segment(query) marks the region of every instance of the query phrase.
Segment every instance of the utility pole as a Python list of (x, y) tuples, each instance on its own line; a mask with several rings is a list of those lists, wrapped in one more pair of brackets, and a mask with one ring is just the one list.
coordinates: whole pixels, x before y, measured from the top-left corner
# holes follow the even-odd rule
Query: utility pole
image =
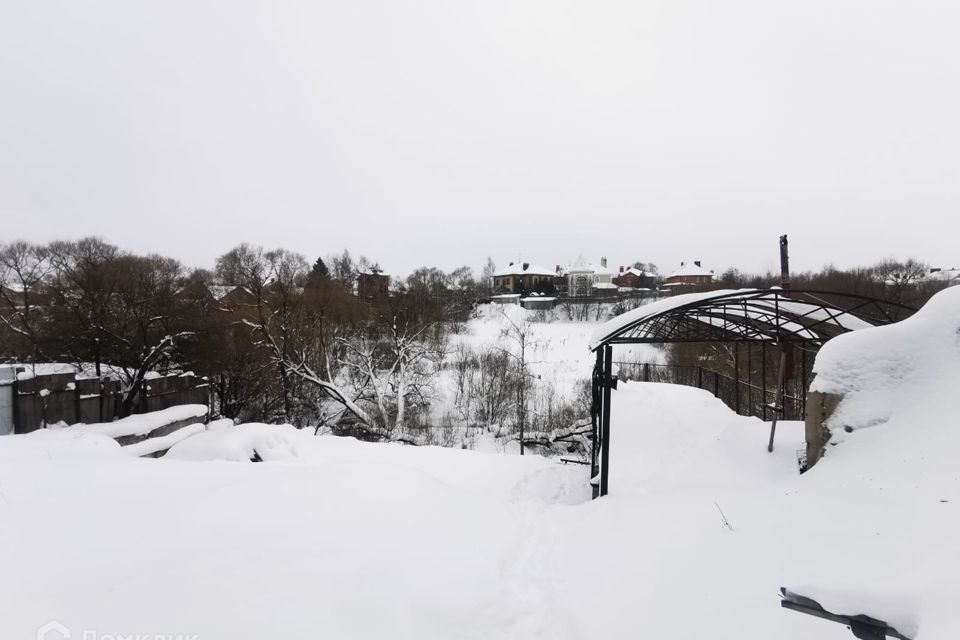
[[(772, 421), (768, 444), (768, 452), (772, 452), (773, 448), (776, 428), (778, 420), (785, 410), (784, 403), (785, 377), (788, 358), (788, 348), (779, 332), (779, 319), (777, 340), (780, 348), (780, 362), (774, 406), (774, 416)], [(788, 291), (790, 285), (788, 243), (788, 238), (786, 234), (779, 237), (781, 273), (781, 288)]]
[(789, 289), (790, 285), (788, 245), (788, 236), (785, 234), (779, 237), (780, 254), (781, 276), (781, 287), (784, 289)]

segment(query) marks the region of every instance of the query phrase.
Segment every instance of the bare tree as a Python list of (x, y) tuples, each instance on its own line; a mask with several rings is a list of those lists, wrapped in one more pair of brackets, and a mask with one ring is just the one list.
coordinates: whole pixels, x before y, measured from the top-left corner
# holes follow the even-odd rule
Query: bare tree
[(134, 256), (96, 238), (87, 238), (74, 242), (57, 242), (50, 245), (49, 256), (52, 272), (49, 285), (49, 321), (53, 342), (62, 353), (78, 364), (93, 361), (98, 376), (103, 375), (102, 364), (107, 362), (114, 366), (111, 372), (120, 377), (125, 385), (120, 413), (127, 414), (133, 410), (142, 393), (145, 377), (150, 371), (169, 367), (176, 359), (180, 343), (195, 334), (185, 325), (180, 289), (184, 272), (179, 262), (158, 256)]
[[(231, 278), (249, 291), (251, 301), (246, 304), (247, 312), (238, 319), (252, 331), (255, 344), (266, 350), (277, 372), (283, 391), (284, 419), (294, 421), (294, 401), (298, 400), (303, 406), (306, 393), (294, 398), (293, 379), (320, 395), (308, 404), (316, 408), (322, 419), (329, 419), (331, 415), (318, 406), (325, 399), (333, 400), (362, 424), (369, 425), (374, 422), (353, 396), (337, 379), (338, 368), (335, 347), (339, 345), (336, 323), (330, 321), (330, 309), (321, 303), (330, 300), (329, 291), (321, 294), (322, 287), (306, 287), (307, 262), (301, 255), (281, 250), (266, 252), (261, 248), (241, 245), (218, 260), (218, 273), (223, 278)], [(338, 293), (337, 300), (344, 300), (342, 288)]]
[(411, 325), (393, 317), (386, 327), (367, 327), (353, 335), (340, 340), (343, 350), (342, 364), (350, 370), (358, 401), (367, 401), (373, 408), (373, 413), (366, 422), (367, 427), (374, 427), (376, 435), (393, 439), (404, 439), (404, 429), (407, 425), (407, 411), (414, 406), (425, 406), (432, 397), (432, 381), (440, 356), (436, 349), (425, 337), (431, 324)]
[(508, 326), (501, 331), (501, 336), (513, 344), (514, 348), (502, 350), (513, 361), (516, 372), (516, 400), (515, 404), (520, 454), (524, 455), (524, 431), (528, 416), (527, 395), (533, 383), (537, 378), (529, 372), (529, 351), (533, 349), (537, 343), (533, 326), (524, 316), (519, 319), (513, 319), (501, 306), (501, 314), (506, 320)]
[(51, 272), (50, 260), (46, 248), (20, 241), (0, 245), (0, 321), (12, 335), (7, 347), (8, 355), (43, 357), (42, 318), (38, 304), (43, 297), (45, 287)]
[(908, 290), (922, 281), (929, 270), (928, 266), (912, 258), (902, 261), (890, 257), (874, 265), (871, 269), (878, 281), (884, 285), (894, 301), (900, 303), (904, 302), (905, 294)]

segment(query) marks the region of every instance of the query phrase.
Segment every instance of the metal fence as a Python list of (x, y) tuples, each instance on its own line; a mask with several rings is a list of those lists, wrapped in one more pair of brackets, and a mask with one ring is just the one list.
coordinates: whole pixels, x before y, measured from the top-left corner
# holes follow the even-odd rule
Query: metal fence
[[(120, 381), (112, 378), (77, 378), (74, 373), (62, 373), (9, 379), (0, 383), (0, 410), (0, 433), (26, 433), (57, 423), (69, 424), (110, 422), (119, 416), (123, 395)], [(145, 380), (142, 391), (132, 413), (146, 413), (184, 404), (209, 404), (210, 397), (208, 381), (190, 375), (170, 375)]]
[[(698, 366), (682, 365), (670, 365), (628, 362), (615, 362), (618, 369), (617, 379), (624, 381), (638, 381), (680, 384), (707, 390), (738, 414), (758, 417), (766, 421), (777, 415), (775, 383), (766, 388)], [(779, 418), (783, 420), (803, 420), (805, 416), (805, 390), (798, 382), (787, 382), (782, 411)]]

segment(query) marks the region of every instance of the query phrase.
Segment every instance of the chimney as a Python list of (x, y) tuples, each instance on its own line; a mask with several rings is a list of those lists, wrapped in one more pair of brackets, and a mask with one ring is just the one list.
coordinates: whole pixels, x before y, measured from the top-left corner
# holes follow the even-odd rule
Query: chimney
[(510, 261), (512, 262), (508, 262), (510, 263), (507, 265), (512, 267), (514, 264), (514, 262)]
[(607, 261), (606, 257), (601, 257), (600, 263), (603, 268), (606, 268), (607, 266)]
[(555, 272), (559, 274), (561, 271), (561, 267), (558, 263), (556, 266)]
[(524, 262), (522, 266), (522, 267), (524, 271), (528, 270), (528, 269), (530, 265), (528, 262)]
[(619, 272), (622, 274), (624, 271), (624, 266), (621, 265), (619, 268)]
[(697, 260), (693, 263), (698, 267), (702, 266), (701, 265), (701, 261), (699, 260)]

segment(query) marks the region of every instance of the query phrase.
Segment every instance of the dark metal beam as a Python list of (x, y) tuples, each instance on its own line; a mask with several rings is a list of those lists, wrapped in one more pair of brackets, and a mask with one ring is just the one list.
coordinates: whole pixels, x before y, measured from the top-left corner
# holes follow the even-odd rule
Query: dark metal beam
[(612, 347), (608, 344), (603, 351), (603, 392), (601, 426), (601, 457), (600, 480), (600, 496), (607, 495), (609, 479), (610, 420), (610, 407), (612, 379)]

